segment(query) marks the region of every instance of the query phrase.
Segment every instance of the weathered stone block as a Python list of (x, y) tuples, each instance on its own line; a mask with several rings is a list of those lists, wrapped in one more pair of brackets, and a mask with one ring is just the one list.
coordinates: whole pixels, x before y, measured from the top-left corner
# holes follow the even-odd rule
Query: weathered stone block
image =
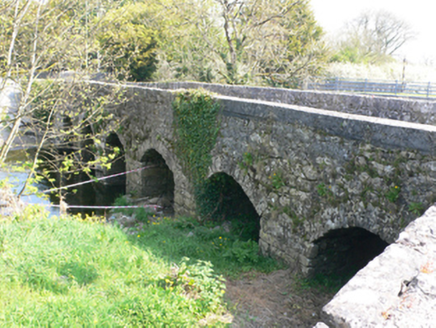
[(323, 321), (333, 327), (431, 327), (436, 320), (436, 313), (433, 308), (436, 304), (436, 269), (434, 265), (436, 258), (436, 240), (433, 228), (436, 224), (436, 207), (431, 207), (424, 216), (411, 223), (400, 236), (395, 243), (390, 246), (380, 255), (372, 261), (344, 286), (334, 298), (323, 309)]

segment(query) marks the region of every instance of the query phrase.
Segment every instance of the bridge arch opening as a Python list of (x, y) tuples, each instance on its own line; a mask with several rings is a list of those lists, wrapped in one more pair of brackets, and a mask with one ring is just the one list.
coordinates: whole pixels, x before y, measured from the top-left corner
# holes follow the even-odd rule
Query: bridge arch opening
[[(117, 198), (125, 194), (126, 188), (126, 176), (122, 175), (113, 178), (105, 179), (99, 181), (95, 183), (89, 183), (77, 186), (73, 193), (72, 189), (68, 189), (62, 192), (62, 197), (65, 202), (70, 205), (103, 206), (112, 205)], [(76, 153), (75, 159), (83, 163), (95, 160), (99, 156), (107, 156), (113, 153), (116, 148), (115, 156), (111, 161), (111, 168), (95, 165), (90, 172), (92, 176), (99, 178), (110, 176), (114, 174), (125, 172), (126, 168), (124, 152), (124, 148), (116, 133), (110, 133), (104, 140), (104, 142), (94, 143), (88, 139), (83, 145), (81, 151)], [(54, 173), (53, 176), (57, 181), (57, 186), (63, 186), (82, 182), (90, 180), (89, 174), (81, 171), (76, 174), (64, 174)], [(104, 214), (104, 210), (92, 208), (70, 208), (68, 211), (75, 214)], [(59, 203), (59, 196), (51, 193), (50, 198), (53, 203)], [(72, 147), (68, 149), (58, 149), (57, 152), (64, 151), (71, 154)]]
[(141, 197), (144, 201), (162, 206), (164, 214), (169, 215), (174, 214), (174, 188), (175, 186), (173, 174), (169, 168), (161, 154), (154, 149), (148, 149), (141, 159), (142, 167), (149, 167), (142, 171), (141, 180), (142, 178), (142, 184)]
[(314, 242), (314, 246), (317, 250), (317, 255), (312, 261), (313, 268), (312, 275), (317, 280), (322, 279), (324, 283), (334, 283), (337, 287), (341, 287), (361, 269), (367, 265), (370, 261), (383, 252), (389, 244), (376, 235), (362, 228), (354, 227), (349, 228), (337, 229), (327, 232), (325, 235)]
[[(111, 168), (107, 171), (107, 175), (111, 175), (119, 173), (126, 172), (126, 168), (124, 148), (121, 142), (116, 133), (111, 133), (106, 139), (105, 147), (108, 154), (115, 154), (114, 158), (111, 162)], [(126, 179), (125, 174), (120, 176), (116, 177), (106, 180), (105, 179), (106, 183), (111, 185), (115, 185), (121, 188), (125, 191)]]
[[(101, 167), (95, 170), (95, 175), (98, 177), (110, 176), (116, 174), (126, 172), (125, 154), (123, 146), (117, 134), (115, 133), (110, 133), (105, 140), (103, 152), (106, 156), (114, 154), (115, 157), (110, 161), (111, 165), (110, 168), (103, 168)], [(94, 203), (97, 205), (108, 205), (113, 204), (116, 198), (125, 194), (126, 190), (126, 175), (121, 175), (112, 178), (101, 180), (98, 184), (93, 184), (95, 199)]]
[(241, 187), (235, 179), (226, 173), (220, 172), (212, 175), (204, 184), (201, 192), (198, 196), (198, 205), (200, 214), (202, 219), (222, 223), (226, 222), (230, 225), (230, 229), (242, 237), (241, 238), (247, 240), (251, 239), (255, 241), (259, 241), (260, 223), (260, 217), (252, 203)]

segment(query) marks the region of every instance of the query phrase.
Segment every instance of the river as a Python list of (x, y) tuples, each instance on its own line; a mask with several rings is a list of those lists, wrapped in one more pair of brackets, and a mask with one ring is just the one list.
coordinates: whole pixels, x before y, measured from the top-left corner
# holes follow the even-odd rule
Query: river
[[(125, 185), (111, 185), (95, 182), (85, 184), (72, 188), (62, 190), (62, 196), (67, 204), (77, 206), (105, 206), (112, 205), (115, 199), (120, 196), (125, 194)], [(28, 172), (21, 172), (14, 169), (14, 162), (21, 161), (26, 159), (26, 153), (22, 150), (18, 151), (11, 151), (7, 162), (9, 167), (0, 168), (0, 181), (4, 182), (8, 181), (12, 186), (14, 193), (17, 194), (23, 187), (28, 175)], [(30, 194), (25, 192), (20, 199), (26, 204), (37, 204), (45, 206), (51, 215), (59, 215), (59, 208), (51, 205), (59, 205), (59, 195), (55, 192), (42, 195)], [(93, 180), (84, 174), (72, 175), (68, 177), (59, 178), (59, 175), (54, 174), (53, 176), (56, 180), (53, 184), (49, 183), (47, 179), (43, 179), (40, 183), (34, 184), (41, 193), (55, 187), (66, 186), (80, 182)], [(106, 211), (99, 209), (83, 208), (68, 209), (68, 213), (75, 214), (94, 214), (103, 215)]]

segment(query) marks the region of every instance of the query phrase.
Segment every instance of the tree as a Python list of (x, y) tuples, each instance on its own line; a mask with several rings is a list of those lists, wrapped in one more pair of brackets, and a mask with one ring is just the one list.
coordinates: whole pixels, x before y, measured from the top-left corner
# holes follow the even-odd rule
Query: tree
[[(83, 82), (99, 72), (108, 79), (122, 81), (126, 79), (142, 81), (158, 77), (232, 83), (251, 83), (289, 86), (296, 84), (304, 76), (318, 71), (322, 64), (323, 50), (320, 38), (322, 31), (316, 24), (305, 0), (159, 0), (151, 2), (128, 0), (57, 0), (45, 1), (23, 0), (5, 0), (0, 3), (0, 91), (12, 83), (20, 92), (19, 102), (13, 112), (2, 111), (2, 128), (9, 133), (0, 150), (0, 162), (4, 161), (16, 136), (29, 132), (41, 139), (32, 162), (32, 175), (42, 154), (61, 171), (68, 172), (77, 162), (86, 171), (85, 159), (91, 167), (101, 163), (106, 164), (107, 157), (100, 156), (99, 137), (104, 129), (100, 126), (111, 123), (111, 115), (104, 109), (108, 103), (119, 101), (116, 93), (109, 93)], [(47, 152), (49, 144), (63, 152)], [(65, 79), (65, 71), (71, 72)]]
[(154, 16), (159, 36), (159, 44), (157, 52), (158, 66), (155, 78), (162, 80), (193, 80), (207, 82), (213, 82), (220, 81), (220, 73), (224, 68), (219, 55), (223, 44), (222, 31), (219, 25), (217, 9), (213, 0), (187, 0), (183, 1), (177, 0), (159, 0), (157, 4), (157, 9)]
[(322, 32), (316, 23), (306, 1), (258, 0), (213, 0), (203, 1), (191, 0), (184, 3), (183, 7), (177, 5), (178, 1), (173, 0), (171, 5), (165, 5), (172, 10), (172, 30), (178, 37), (178, 41), (167, 35), (167, 42), (183, 49), (179, 53), (177, 48), (161, 47), (168, 50), (162, 57), (159, 67), (175, 67), (179, 76), (194, 76), (196, 80), (225, 82), (233, 84), (254, 83), (264, 83), (284, 85), (292, 78), (299, 79), (320, 69), (323, 61), (324, 50), (320, 40)]
[(103, 28), (98, 34), (103, 62), (111, 65), (110, 70), (113, 72), (119, 72), (120, 67), (128, 74), (127, 79), (135, 81), (146, 81), (150, 80), (156, 68), (157, 31), (153, 29), (152, 22), (152, 18), (153, 14), (151, 5), (139, 2), (132, 4), (128, 4), (119, 8), (116, 8), (108, 12), (103, 19)]
[[(86, 164), (83, 159), (89, 160), (90, 156), (83, 156), (90, 149), (89, 145), (94, 142), (98, 144), (102, 130), (97, 127), (104, 122), (110, 122), (111, 116), (106, 109), (106, 105), (117, 101), (119, 95), (115, 92), (104, 92), (97, 87), (83, 81), (99, 68), (99, 61), (91, 60), (89, 54), (95, 51), (96, 33), (102, 24), (98, 17), (90, 19), (90, 13), (97, 11), (102, 2), (88, 0), (85, 7), (80, 6), (81, 2), (77, 0), (55, 1), (11, 0), (2, 2), (0, 28), (4, 32), (0, 37), (0, 46), (6, 55), (1, 57), (0, 78), (0, 92), (9, 84), (13, 84), (19, 92), (16, 108), (12, 110), (4, 109), (1, 117), (2, 129), (8, 131), (8, 136), (1, 146), (0, 163), (5, 161), (13, 142), (18, 135), (30, 134), (40, 141), (35, 146), (36, 153), (30, 160), (29, 178), (34, 175), (42, 156), (60, 171), (70, 172), (78, 164), (84, 169), (97, 165), (97, 159), (100, 163), (107, 164), (109, 158), (92, 155), (91, 161)], [(61, 73), (66, 70), (74, 70), (67, 79), (61, 78)], [(43, 80), (39, 79), (43, 75), (49, 77)]]
[[(271, 60), (265, 62), (261, 67), (260, 73), (263, 77), (270, 85), (277, 86), (296, 87), (306, 77), (320, 74), (327, 59), (327, 50), (322, 40), (323, 30), (317, 24), (312, 13), (308, 8), (306, 2), (301, 2), (294, 7), (288, 14), (286, 18), (280, 23), (282, 32), (277, 34), (276, 39), (282, 40), (276, 46), (269, 50)], [(269, 46), (274, 43), (268, 42)]]
[[(219, 4), (223, 21), (223, 29), (226, 42), (227, 54), (222, 54), (222, 58), (226, 61), (227, 74), (225, 79), (230, 83), (240, 83), (245, 81), (249, 74), (253, 75), (261, 62), (266, 60), (265, 53), (267, 55), (283, 42), (283, 32), (281, 23), (291, 11), (295, 7), (301, 3), (301, 1), (283, 1), (265, 0), (261, 1), (243, 0), (214, 0)], [(247, 66), (245, 73), (244, 71), (245, 79), (241, 75), (241, 66)]]
[(379, 63), (392, 59), (392, 57), (405, 43), (413, 38), (415, 34), (409, 25), (404, 21), (396, 17), (392, 13), (385, 11), (366, 11), (355, 19), (348, 23), (346, 28), (345, 39), (340, 42), (338, 54), (334, 58), (335, 60), (342, 61), (358, 62)]

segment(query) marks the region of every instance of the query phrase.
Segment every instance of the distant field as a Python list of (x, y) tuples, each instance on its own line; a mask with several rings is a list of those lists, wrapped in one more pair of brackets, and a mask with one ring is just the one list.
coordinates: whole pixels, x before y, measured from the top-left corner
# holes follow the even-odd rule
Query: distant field
[[(388, 63), (379, 66), (362, 64), (340, 63), (331, 63), (326, 68), (327, 76), (336, 77), (371, 79), (390, 80), (397, 80), (401, 81), (403, 76), (403, 62), (393, 62), (392, 63)], [(405, 81), (428, 82), (436, 82), (436, 66), (426, 65), (421, 65), (406, 63), (404, 73)]]

